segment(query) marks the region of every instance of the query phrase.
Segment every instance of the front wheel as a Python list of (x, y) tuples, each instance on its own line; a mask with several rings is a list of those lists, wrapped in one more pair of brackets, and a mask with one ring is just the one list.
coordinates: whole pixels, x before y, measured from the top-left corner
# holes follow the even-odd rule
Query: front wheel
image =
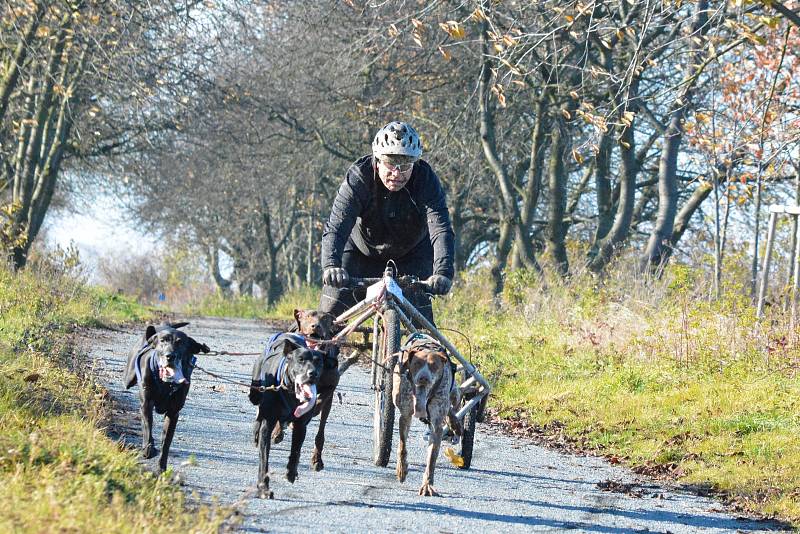
[(376, 466), (384, 467), (388, 464), (391, 454), (395, 408), (392, 398), (392, 392), (394, 360), (391, 356), (400, 350), (400, 323), (396, 311), (388, 308), (383, 315), (381, 338), (374, 340), (382, 350), (376, 351), (381, 365), (377, 367), (376, 375), (374, 411), (373, 420), (373, 460)]

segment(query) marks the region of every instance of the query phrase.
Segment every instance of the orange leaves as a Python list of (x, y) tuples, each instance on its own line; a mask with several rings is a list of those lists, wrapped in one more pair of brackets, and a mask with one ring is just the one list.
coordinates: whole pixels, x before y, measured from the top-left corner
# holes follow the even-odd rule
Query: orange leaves
[(491, 92), (495, 94), (501, 107), (506, 108), (506, 98), (504, 92), (504, 88), (501, 84), (496, 84), (491, 87)]
[(594, 113), (595, 109), (593, 105), (587, 102), (582, 102), (582, 109), (577, 109), (575, 112), (576, 115), (584, 120), (584, 122), (593, 126), (601, 133), (606, 133), (608, 130), (608, 126), (606, 118), (602, 114)]
[(464, 28), (462, 24), (453, 20), (451, 20), (443, 23), (439, 23), (439, 27), (453, 38), (457, 40), (463, 39), (466, 36)]
[(509, 34), (506, 34), (502, 36), (502, 43), (507, 47), (511, 47), (516, 45), (518, 41), (513, 37)]
[(631, 127), (634, 117), (635, 117), (635, 113), (631, 111), (625, 111), (622, 116), (620, 120), (623, 125), (627, 127)]
[(487, 20), (487, 18), (485, 14), (482, 10), (481, 8), (476, 8), (471, 14), (469, 18), (471, 20), (475, 22), (481, 22), (485, 20)]
[(425, 31), (425, 27), (423, 22), (416, 18), (412, 18), (411, 21), (414, 28), (412, 32), (412, 37), (414, 41), (419, 47), (423, 47), (423, 36)]

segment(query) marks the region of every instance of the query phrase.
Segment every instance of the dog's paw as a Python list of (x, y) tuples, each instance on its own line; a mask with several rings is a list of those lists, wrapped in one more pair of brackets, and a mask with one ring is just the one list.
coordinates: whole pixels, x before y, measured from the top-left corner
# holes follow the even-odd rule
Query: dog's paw
[(296, 480), (298, 476), (298, 471), (297, 473), (296, 467), (295, 469), (291, 469), (287, 470), (286, 476), (286, 480), (290, 482), (290, 483), (294, 483)]
[(396, 469), (396, 476), (398, 481), (402, 483), (406, 480), (407, 475), (408, 471), (408, 467), (407, 463), (403, 462), (398, 462)]
[(441, 495), (435, 490), (431, 484), (427, 483), (422, 483), (424, 484), (420, 487), (419, 494), (421, 496), (437, 497)]
[(159, 451), (155, 447), (153, 444), (149, 444), (143, 448), (142, 451), (142, 455), (145, 459), (149, 459), (153, 458), (157, 455)]
[(315, 448), (311, 458), (311, 469), (318, 472), (324, 469), (324, 464), (322, 460), (321, 453)]
[(258, 484), (258, 497), (261, 499), (274, 499), (274, 495), (272, 491), (268, 489), (267, 485), (262, 484)]
[(279, 423), (275, 425), (272, 433), (271, 440), (272, 444), (278, 444), (282, 442), (285, 436), (285, 433), (282, 425)]

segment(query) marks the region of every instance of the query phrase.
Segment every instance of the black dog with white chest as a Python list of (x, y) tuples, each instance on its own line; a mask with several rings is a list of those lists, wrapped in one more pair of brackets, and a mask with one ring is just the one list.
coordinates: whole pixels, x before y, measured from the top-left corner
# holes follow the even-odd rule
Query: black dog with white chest
[(190, 387), (190, 381), (196, 354), (210, 352), (208, 346), (199, 343), (177, 328), (188, 325), (187, 322), (147, 326), (143, 336), (130, 352), (125, 372), (125, 386), (129, 389), (138, 383), (141, 406), (142, 438), (142, 453), (145, 458), (153, 458), (157, 453), (152, 434), (153, 411), (164, 415), (164, 419), (159, 466), (161, 471), (166, 470), (169, 449), (174, 435), (179, 413), (183, 407)]
[(273, 429), (282, 422), (292, 422), (292, 440), (286, 475), (287, 480), (292, 483), (296, 480), (301, 448), (306, 434), (306, 427), (313, 416), (317, 398), (317, 386), (323, 367), (324, 353), (308, 348), (302, 336), (290, 333), (283, 333), (272, 336), (261, 356), (254, 363), (251, 387), (249, 394), (250, 401), (258, 407), (256, 429), (259, 457), (258, 489), (260, 498), (273, 498), (273, 493), (269, 489), (269, 456)]

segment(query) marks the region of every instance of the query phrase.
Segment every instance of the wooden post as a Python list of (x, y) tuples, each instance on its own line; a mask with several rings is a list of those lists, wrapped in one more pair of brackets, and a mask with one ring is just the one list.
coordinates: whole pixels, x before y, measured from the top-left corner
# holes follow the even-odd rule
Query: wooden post
[(794, 223), (793, 228), (795, 232), (794, 237), (794, 242), (793, 259), (794, 261), (792, 283), (791, 302), (790, 327), (794, 328), (797, 323), (797, 313), (798, 293), (800, 289), (800, 236), (797, 235), (797, 231), (800, 226), (798, 223), (798, 216), (794, 214)]
[[(763, 312), (767, 287), (769, 279), (769, 273), (771, 261), (771, 256), (774, 239), (778, 210), (772, 210), (776, 207), (771, 207), (766, 248), (762, 266), (760, 290), (758, 294), (757, 311), (757, 318), (761, 319), (763, 316)], [(782, 208), (782, 206), (777, 207)]]
[[(791, 253), (792, 268), (787, 269), (788, 273), (786, 287), (794, 287), (794, 281), (796, 278), (796, 274), (793, 267), (794, 265), (795, 251), (797, 247), (798, 217), (794, 215), (791, 215), (792, 219), (791, 240), (789, 249)], [(790, 306), (794, 307), (794, 291), (792, 291), (790, 296), (783, 300), (783, 308), (784, 312), (789, 310)]]

